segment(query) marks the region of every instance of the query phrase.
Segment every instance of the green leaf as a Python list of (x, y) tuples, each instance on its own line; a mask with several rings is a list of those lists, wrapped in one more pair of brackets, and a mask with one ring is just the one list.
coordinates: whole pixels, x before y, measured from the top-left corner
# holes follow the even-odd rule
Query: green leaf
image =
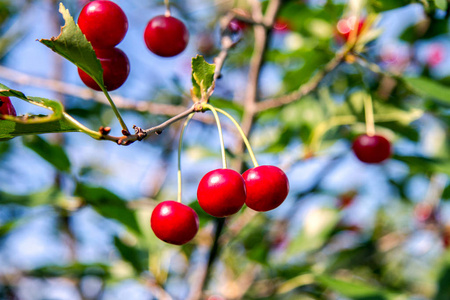
[[(234, 101), (230, 101), (225, 99), (217, 98), (216, 99), (215, 97), (210, 99), (210, 104), (211, 104), (215, 107), (221, 108), (222, 109), (227, 110), (227, 112), (231, 114), (230, 110), (236, 112), (238, 118), (242, 118), (244, 109), (243, 108), (242, 104), (238, 103)], [(232, 115), (235, 117), (237, 116)]]
[(94, 187), (79, 183), (76, 188), (75, 195), (81, 197), (84, 201), (92, 206), (98, 213), (107, 218), (113, 219), (119, 222), (135, 233), (141, 235), (141, 231), (136, 218), (135, 212), (128, 208), (125, 201), (115, 194), (104, 188), (98, 187)]
[(29, 117), (25, 118), (16, 118), (9, 116), (4, 117), (8, 120), (12, 120), (26, 124), (41, 123), (57, 120), (63, 117), (64, 109), (63, 105), (59, 102), (56, 101), (38, 97), (29, 97), (24, 94), (20, 91), (14, 90), (0, 83), (0, 96), (15, 97), (30, 103), (53, 111), (53, 114), (46, 116), (40, 116), (32, 118)]
[(445, 102), (450, 105), (450, 88), (444, 86), (437, 82), (427, 78), (422, 77), (418, 78), (414, 78), (404, 78), (405, 81), (410, 87), (413, 90), (418, 94), (422, 96)]
[(145, 268), (143, 262), (140, 258), (142, 253), (135, 248), (128, 245), (123, 242), (119, 237), (115, 236), (114, 239), (114, 244), (116, 248), (119, 252), (123, 259), (128, 262), (132, 265), (137, 274), (140, 274)]
[(16, 97), (29, 103), (35, 105), (51, 110), (53, 113), (49, 115), (27, 116), (20, 117), (4, 116), (5, 120), (0, 120), (0, 141), (11, 139), (17, 136), (59, 132), (75, 132), (80, 130), (74, 124), (66, 119), (64, 115), (64, 109), (61, 103), (48, 99), (36, 97), (28, 97), (19, 91), (11, 89), (0, 83), (0, 96)]
[(65, 195), (63, 195), (59, 189), (51, 188), (50, 189), (30, 194), (24, 195), (19, 195), (11, 194), (0, 191), (0, 204), (13, 204), (25, 206), (34, 207), (42, 205), (51, 204), (63, 203), (66, 199)]
[(443, 192), (442, 197), (443, 200), (450, 200), (450, 184), (448, 185), (447, 185)]
[(262, 265), (269, 266), (268, 256), (270, 251), (269, 230), (268, 224), (270, 224), (270, 221), (265, 214), (258, 214), (240, 231), (236, 241), (239, 241), (246, 250), (245, 255), (251, 260), (261, 264)]
[(197, 98), (197, 100), (207, 101), (209, 96), (208, 93), (209, 89), (214, 86), (214, 77), (215, 65), (207, 63), (202, 55), (198, 55), (192, 59), (192, 85), (193, 83), (192, 94), (193, 98)]
[[(449, 32), (447, 19), (438, 20), (440, 19), (435, 19), (430, 23), (424, 19), (418, 23), (411, 26), (405, 29), (404, 32), (400, 35), (400, 39), (407, 42), (412, 43), (416, 42), (418, 40), (425, 40), (434, 38), (441, 35), (446, 34)], [(424, 32), (423, 28), (428, 28)]]
[(369, 0), (369, 4), (373, 7), (376, 12), (380, 12), (388, 10), (390, 10), (405, 6), (413, 1), (409, 0), (394, 0), (396, 1), (388, 0)]
[(35, 135), (33, 136), (24, 137), (23, 141), (24, 145), (31, 149), (41, 157), (51, 164), (60, 171), (65, 172), (70, 172), (70, 168), (71, 166), (70, 161), (64, 149), (59, 145), (49, 143), (45, 140), (38, 136)]
[(393, 299), (399, 295), (386, 291), (383, 289), (360, 281), (356, 282), (357, 281), (352, 282), (340, 280), (324, 275), (319, 275), (315, 277), (317, 281), (326, 287), (343, 295), (352, 299), (359, 300), (357, 299), (374, 300), (386, 300)]
[(434, 0), (435, 4), (437, 8), (445, 11), (447, 10), (448, 4), (447, 0)]
[(102, 138), (100, 134), (85, 127), (66, 113), (64, 111), (64, 107), (60, 102), (43, 98), (26, 96), (21, 92), (10, 88), (0, 83), (0, 96), (16, 97), (29, 103), (35, 105), (45, 108), (53, 112), (51, 115), (28, 115), (16, 117), (5, 115), (1, 117), (5, 119), (0, 121), (0, 141), (8, 140), (20, 135), (33, 135), (45, 133), (68, 132), (83, 132), (94, 138), (98, 139)]
[(59, 11), (62, 15), (65, 21), (65, 25), (61, 29), (61, 34), (57, 37), (53, 37), (50, 39), (41, 39), (40, 42), (68, 60), (73, 63), (93, 78), (99, 85), (104, 87), (103, 78), (103, 70), (100, 62), (96, 56), (95, 52), (90, 42), (86, 38), (70, 14), (70, 12), (66, 9), (62, 3), (60, 3)]
[(25, 221), (24, 219), (15, 219), (13, 220), (0, 225), (0, 239), (6, 236), (12, 231), (16, 228), (26, 222)]
[(215, 219), (214, 218), (203, 210), (198, 203), (198, 201), (194, 201), (189, 204), (189, 205), (197, 214), (199, 218), (199, 226), (202, 227), (204, 226), (211, 221)]
[(437, 290), (435, 295), (432, 300), (445, 300), (450, 299), (450, 285), (448, 284), (450, 281), (450, 256), (448, 252), (447, 253), (444, 257), (444, 263), (441, 270), (440, 271), (439, 278), (437, 281)]
[(340, 216), (338, 211), (331, 209), (319, 208), (310, 212), (305, 220), (304, 228), (301, 231), (290, 243), (286, 252), (286, 256), (290, 256), (307, 251), (313, 251), (323, 246), (327, 241), (329, 236), (332, 232), (338, 222), (339, 222)]
[(81, 278), (85, 276), (93, 276), (103, 278), (108, 278), (110, 275), (109, 266), (99, 263), (87, 264), (75, 263), (71, 265), (62, 266), (58, 265), (50, 265), (35, 269), (27, 272), (27, 275), (34, 277), (41, 277), (45, 278), (50, 277), (63, 277)]
[(420, 173), (431, 174), (435, 172), (444, 173), (450, 176), (450, 163), (447, 159), (439, 158), (431, 158), (415, 156), (408, 156), (394, 155), (393, 158), (394, 159), (401, 161), (407, 164), (410, 168), (409, 172), (413, 174)]
[(79, 130), (65, 119), (61, 119), (59, 120), (46, 122), (44, 123), (35, 123), (27, 124), (19, 123), (14, 121), (6, 120), (0, 120), (0, 141), (5, 141), (14, 138), (18, 136), (27, 135), (33, 135), (46, 133), (67, 132), (78, 132)]

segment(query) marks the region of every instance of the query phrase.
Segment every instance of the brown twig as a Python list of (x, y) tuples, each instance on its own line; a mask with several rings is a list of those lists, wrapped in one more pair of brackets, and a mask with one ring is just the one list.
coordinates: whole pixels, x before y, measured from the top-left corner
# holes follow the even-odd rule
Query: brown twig
[(117, 144), (126, 146), (136, 141), (139, 141), (143, 139), (148, 137), (153, 134), (161, 134), (165, 128), (178, 121), (186, 117), (191, 113), (196, 111), (195, 104), (188, 109), (184, 111), (162, 123), (156, 126), (146, 129), (145, 130), (136, 126), (132, 126), (135, 130), (135, 134), (128, 135), (124, 135), (120, 137), (112, 136), (110, 135), (102, 136), (102, 139), (116, 142)]
[[(57, 80), (49, 79), (36, 76), (32, 76), (0, 65), (0, 77), (8, 81), (16, 84), (36, 87), (50, 90), (59, 93), (80, 98), (84, 100), (92, 100), (106, 105), (110, 105), (103, 93), (98, 92), (72, 84), (67, 83)], [(137, 111), (140, 112), (148, 112), (154, 115), (163, 115), (174, 116), (184, 111), (185, 107), (176, 105), (172, 105), (159, 103), (155, 103), (150, 101), (137, 101), (133, 99), (123, 97), (118, 95), (114, 95), (113, 98), (118, 108)]]
[(297, 90), (293, 92), (279, 97), (267, 99), (257, 103), (256, 106), (256, 111), (261, 112), (270, 109), (283, 106), (298, 100), (317, 88), (326, 75), (333, 71), (335, 69), (343, 62), (346, 55), (348, 51), (344, 51), (339, 53), (329, 62), (325, 66), (325, 67), (314, 76), (306, 83)]

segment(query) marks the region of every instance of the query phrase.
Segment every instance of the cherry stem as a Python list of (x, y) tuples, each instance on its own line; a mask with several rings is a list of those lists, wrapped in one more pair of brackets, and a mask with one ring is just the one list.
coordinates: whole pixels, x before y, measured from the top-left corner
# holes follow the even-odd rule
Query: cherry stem
[(222, 164), (224, 169), (228, 168), (227, 167), (226, 156), (224, 142), (221, 124), (220, 125), (220, 120), (219, 118), (215, 107), (207, 103), (208, 104), (204, 104), (204, 107), (210, 110), (213, 114), (216, 121), (217, 126), (219, 134), (221, 148), (222, 160)]
[(121, 115), (111, 97), (106, 89), (99, 84), (102, 90), (110, 104), (112, 109), (120, 124), (123, 130), (125, 130), (126, 132), (130, 132), (129, 131)]
[(223, 110), (218, 108), (215, 108), (216, 110), (217, 111), (229, 118), (234, 124), (239, 132), (246, 146), (252, 161), (254, 167), (258, 167), (259, 165), (257, 161), (252, 148), (246, 136), (238, 122), (233, 118), (230, 114)]
[(80, 123), (71, 116), (68, 114), (64, 112), (63, 115), (65, 120), (67, 121), (76, 127), (81, 132), (83, 132), (94, 138), (99, 139), (103, 138), (102, 137), (102, 135), (98, 132), (90, 129)]
[(185, 130), (190, 121), (194, 115), (194, 113), (191, 113), (187, 118), (183, 125), (180, 135), (178, 147), (178, 170), (177, 174), (178, 186), (178, 191), (177, 200), (180, 204), (182, 201), (182, 185), (181, 166), (181, 160), (182, 142)]
[(364, 95), (364, 104), (365, 116), (366, 130), (366, 134), (369, 136), (374, 136), (375, 134), (375, 126), (373, 110), (373, 105), (372, 98), (370, 95), (366, 95), (365, 97)]
[(169, 0), (164, 0), (164, 3), (166, 7), (165, 16), (165, 17), (169, 17), (171, 16), (170, 7)]

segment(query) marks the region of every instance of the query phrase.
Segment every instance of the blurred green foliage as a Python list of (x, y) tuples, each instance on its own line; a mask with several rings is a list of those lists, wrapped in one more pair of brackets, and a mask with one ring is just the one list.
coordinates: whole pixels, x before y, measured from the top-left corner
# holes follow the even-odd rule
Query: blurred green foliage
[[(352, 51), (345, 61), (329, 72), (312, 92), (296, 101), (260, 112), (256, 117), (250, 138), (259, 154), (270, 161), (284, 162), (292, 184), (287, 211), (280, 207), (279, 213), (253, 213), (246, 209), (222, 223), (203, 212), (195, 199), (185, 199), (199, 215), (201, 230), (193, 242), (182, 247), (175, 247), (159, 241), (150, 230), (149, 221), (151, 210), (156, 204), (174, 194), (161, 170), (155, 170), (146, 186), (156, 186), (152, 192), (127, 200), (101, 180), (91, 180), (97, 174), (107, 177), (107, 171), (94, 163), (77, 168), (75, 162), (77, 144), (62, 142), (51, 135), (29, 136), (0, 143), (0, 175), (9, 174), (8, 162), (20, 146), (35, 154), (34, 159), (54, 170), (54, 185), (29, 193), (0, 191), (0, 246), (3, 250), (7, 240), (32, 221), (32, 214), (14, 212), (21, 209), (28, 212), (43, 208), (50, 210), (58, 225), (55, 231), (68, 238), (60, 240), (64, 247), (71, 248), (72, 257), (58, 265), (37, 266), (31, 269), (15, 269), (12, 275), (0, 268), (0, 299), (15, 299), (22, 278), (44, 279), (69, 278), (84, 299), (102, 299), (102, 293), (90, 298), (80, 286), (84, 278), (94, 277), (100, 280), (105, 291), (126, 280), (135, 280), (157, 299), (164, 289), (175, 298), (180, 281), (194, 291), (201, 282), (197, 273), (209, 267), (202, 300), (214, 295), (229, 299), (449, 299), (450, 262), (449, 258), (450, 220), (448, 213), (450, 162), (449, 74), (437, 77), (418, 56), (417, 43), (442, 38), (448, 40), (449, 14), (447, 1), (369, 0), (358, 13), (380, 19), (385, 12), (393, 13), (412, 4), (423, 10), (423, 18), (403, 30), (399, 38), (409, 49), (406, 66), (383, 60), (377, 40), (368, 39), (361, 51)], [(277, 18), (288, 23), (286, 31), (272, 30), (265, 58), (265, 66), (277, 76), (277, 91), (261, 97), (271, 98), (287, 94), (310, 82), (347, 45), (339, 39), (335, 26), (341, 19), (352, 15), (351, 2), (329, 1), (283, 1)], [(364, 97), (372, 97), (376, 128), (394, 143), (396, 152), (389, 163), (373, 168), (378, 180), (388, 184), (388, 199), (371, 199), (371, 206), (366, 201), (369, 182), (363, 182), (348, 191), (337, 191), (322, 185), (323, 181), (338, 168), (349, 163), (350, 144), (354, 137), (365, 131)], [(99, 218), (110, 221), (112, 229), (102, 223), (99, 228), (110, 236), (110, 256), (103, 261), (86, 263), (77, 256), (77, 248), (83, 241), (76, 233), (74, 218), (89, 210), (95, 212)], [(240, 41), (230, 52), (223, 71), (223, 77), (246, 73), (253, 51), (254, 36), (249, 24)], [(81, 119), (92, 129), (102, 124), (113, 122), (106, 105), (70, 99), (65, 106), (65, 112)], [(189, 129), (193, 138), (186, 145), (186, 156), (200, 165), (218, 157), (218, 151), (206, 142), (210, 124), (202, 123)], [(218, 81), (210, 103), (242, 118), (247, 108), (233, 93), (237, 86)], [(175, 168), (172, 156), (177, 139), (177, 125), (149, 143), (157, 148), (166, 173)], [(0, 27), (24, 13), (10, 2), (0, 1)], [(417, 179), (424, 179), (429, 190), (424, 199), (416, 200), (410, 191)], [(146, 125), (167, 118), (130, 110), (126, 113)], [(10, 139), (17, 128), (11, 131), (12, 120), (1, 120), (0, 124), (1, 138)], [(57, 109), (57, 131), (73, 131)], [(171, 104), (180, 105), (179, 90), (172, 95), (158, 95)], [(298, 177), (305, 169), (310, 172), (311, 182), (302, 186)], [(185, 180), (186, 189), (195, 189), (198, 182), (189, 175)], [(207, 87), (200, 88), (199, 80), (195, 79), (197, 98), (212, 84), (207, 77)], [(39, 130), (25, 133), (51, 132), (54, 126), (48, 122)], [(347, 192), (353, 195), (353, 202), (347, 206), (341, 201)], [(156, 158), (135, 155), (136, 165)], [(312, 171), (305, 167), (308, 163), (321, 165), (324, 169)], [(224, 226), (221, 236), (214, 240), (214, 228)], [(225, 13), (218, 6), (212, 19), (217, 20)], [(364, 212), (364, 222), (353, 223), (354, 216)], [(94, 148), (105, 141), (89, 140), (87, 146)], [(251, 9), (245, 0), (235, 4), (245, 10)], [(423, 151), (424, 144), (433, 142), (431, 151)], [(376, 24), (366, 34), (378, 35)], [(242, 158), (229, 150), (229, 156), (235, 160)], [(426, 130), (426, 121), (434, 123), (432, 130)], [(46, 104), (60, 107), (48, 99), (41, 99)], [(122, 166), (118, 172), (124, 172), (134, 166)], [(181, 10), (186, 7), (179, 1), (174, 3)], [(212, 22), (206, 29), (212, 32), (216, 22)], [(431, 211), (423, 209), (422, 204), (431, 205)], [(70, 7), (80, 5), (70, 0)]]

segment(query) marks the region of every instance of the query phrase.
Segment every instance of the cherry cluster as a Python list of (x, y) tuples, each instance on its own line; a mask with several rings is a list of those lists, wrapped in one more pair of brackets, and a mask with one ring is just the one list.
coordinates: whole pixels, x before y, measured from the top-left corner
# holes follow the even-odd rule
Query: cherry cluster
[[(289, 182), (287, 176), (280, 168), (270, 165), (263, 165), (252, 168), (241, 174), (231, 169), (225, 168), (213, 170), (204, 175), (198, 186), (197, 197), (199, 205), (206, 213), (219, 218), (230, 216), (238, 212), (245, 204), (250, 208), (256, 211), (263, 212), (273, 210), (284, 202), (289, 192)], [(151, 226), (156, 236), (165, 242), (177, 245), (185, 244), (194, 238), (199, 228), (198, 215), (192, 208), (176, 201), (163, 201), (156, 206), (152, 213), (151, 220)]]
[[(124, 38), (128, 29), (128, 20), (122, 9), (116, 3), (106, 0), (98, 0), (87, 3), (83, 8), (78, 19), (78, 26), (92, 45), (103, 69), (103, 78), (105, 87), (109, 92), (122, 86), (128, 77), (130, 70), (130, 65), (129, 60), (125, 53), (116, 47)], [(78, 72), (81, 79), (85, 85), (97, 91), (101, 91), (100, 87), (89, 75), (78, 67)]]
[[(82, 9), (78, 19), (78, 25), (81, 30), (93, 47), (103, 69), (103, 79), (106, 90), (111, 91), (116, 89), (123, 85), (127, 79), (130, 72), (130, 63), (128, 58), (124, 52), (116, 47), (124, 38), (128, 29), (128, 20), (124, 12), (118, 5), (111, 1), (107, 0), (96, 0), (88, 3)], [(144, 33), (144, 40), (149, 50), (158, 55), (164, 57), (169, 57), (174, 56), (180, 53), (186, 48), (189, 38), (189, 34), (185, 25), (179, 20), (173, 17), (160, 15), (155, 17), (149, 21)], [(78, 72), (81, 79), (85, 85), (95, 90), (100, 91), (100, 86), (87, 74), (78, 67)]]

